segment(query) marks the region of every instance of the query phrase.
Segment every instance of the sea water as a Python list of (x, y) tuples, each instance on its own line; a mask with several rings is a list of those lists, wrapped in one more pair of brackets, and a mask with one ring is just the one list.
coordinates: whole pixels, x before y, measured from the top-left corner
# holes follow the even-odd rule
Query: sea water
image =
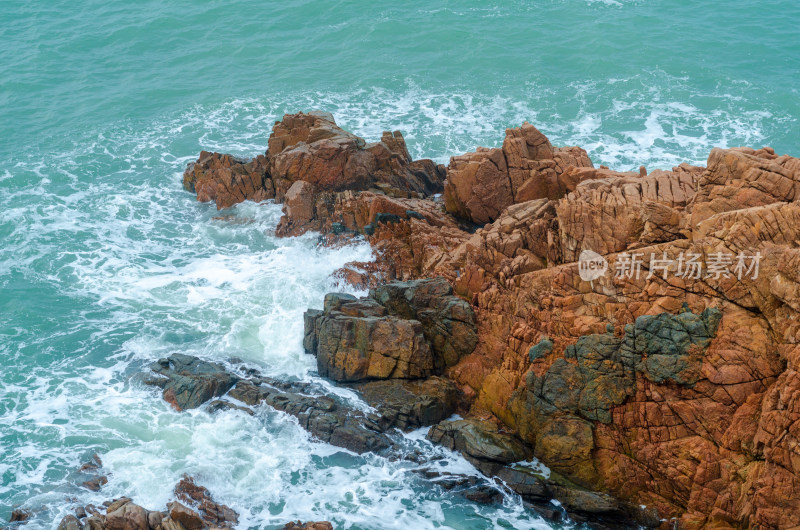
[[(18, 505), (36, 511), (32, 527), (52, 528), (73, 506), (127, 495), (149, 509), (163, 509), (176, 482), (187, 472), (240, 514), (243, 528), (271, 528), (291, 520), (331, 520), (342, 528), (549, 528), (511, 494), (497, 507), (474, 504), (417, 477), (413, 463), (352, 454), (312, 439), (292, 418), (262, 406), (253, 417), (240, 412), (175, 411), (136, 377), (153, 361), (177, 351), (224, 363), (236, 356), (274, 377), (316, 381), (314, 359), (302, 352), (302, 313), (336, 288), (363, 295), (337, 283), (332, 273), (347, 262), (371, 260), (370, 246), (361, 241), (335, 250), (318, 246), (316, 234), (279, 240), (272, 235), (280, 215), (280, 205), (244, 203), (220, 212), (181, 189), (181, 170), (203, 149), (249, 156), (264, 152), (271, 125), (286, 112), (320, 109), (332, 112), (341, 126), (374, 141), (383, 130), (402, 130), (413, 155), (446, 163), (450, 156), (502, 142), (505, 129), (529, 120), (559, 145), (582, 145), (595, 163), (622, 170), (668, 168), (683, 161), (702, 164), (712, 146), (771, 145), (779, 152), (799, 155), (800, 7), (795, 1), (742, 1), (568, 0), (368, 4), (356, 2), (144, 1), (27, 2), (8, 0), (0, 13), (0, 515), (3, 522)], [(75, 485), (75, 471), (96, 452), (102, 458), (110, 482), (97, 494)], [(430, 445), (418, 431), (407, 440), (451, 471), (475, 473), (466, 460)]]

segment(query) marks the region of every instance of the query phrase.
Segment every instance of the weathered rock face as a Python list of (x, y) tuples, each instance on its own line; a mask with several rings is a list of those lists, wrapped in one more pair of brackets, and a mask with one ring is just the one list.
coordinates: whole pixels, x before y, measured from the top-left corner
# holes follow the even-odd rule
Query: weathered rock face
[(238, 515), (229, 507), (215, 503), (207, 489), (196, 485), (190, 477), (185, 476), (175, 488), (175, 494), (183, 502), (175, 501), (168, 503), (166, 512), (150, 511), (136, 504), (128, 496), (105, 502), (105, 513), (91, 505), (75, 509), (78, 516), (68, 515), (61, 522), (58, 528), (64, 530), (217, 530), (230, 529), (238, 520)]
[(455, 413), (461, 403), (461, 393), (454, 383), (450, 380), (435, 376), (424, 380), (402, 380), (374, 381), (352, 385), (352, 388), (358, 391), (367, 403), (378, 411), (382, 428), (396, 427), (406, 431), (435, 424), (449, 417)]
[(578, 184), (568, 198), (557, 203), (556, 208), (560, 229), (562, 262), (576, 262), (582, 250), (589, 249), (602, 255), (655, 243), (675, 240), (686, 236), (688, 225), (685, 211), (694, 196), (697, 179), (704, 168), (683, 165), (668, 171), (657, 170), (646, 176), (618, 174), (606, 178), (589, 180)]
[(196, 408), (212, 398), (225, 394), (238, 381), (238, 377), (225, 371), (221, 365), (200, 360), (194, 357), (181, 354), (173, 354), (168, 358), (162, 359), (150, 367), (153, 372), (164, 377), (154, 378), (147, 381), (164, 389), (163, 397), (178, 410), (182, 410)]
[(453, 294), (452, 287), (445, 279), (438, 279), (389, 283), (371, 291), (369, 297), (360, 300), (348, 295), (331, 294), (326, 297), (323, 311), (309, 310), (305, 315), (305, 349), (316, 356), (320, 374), (337, 381), (350, 382), (373, 379), (415, 379), (427, 377), (457, 363), (461, 357), (472, 352), (477, 341), (473, 313), (468, 303)]
[(215, 201), (218, 209), (226, 208), (249, 199), (258, 202), (275, 197), (275, 190), (267, 171), (267, 159), (262, 154), (251, 160), (237, 158), (227, 154), (213, 153), (202, 151), (196, 162), (189, 164), (184, 172), (183, 183), (185, 190), (197, 193), (197, 199), (202, 202)]
[[(523, 391), (515, 393), (508, 406), (523, 420), (518, 425), (519, 433), (528, 440), (532, 440), (536, 456), (558, 472), (573, 477), (579, 477), (584, 484), (593, 484), (594, 464), (592, 453), (594, 449), (593, 422), (612, 424), (612, 410), (626, 402), (636, 391), (637, 375), (655, 383), (672, 382), (692, 388), (700, 379), (702, 359), (717, 329), (722, 314), (712, 307), (699, 315), (688, 311), (675, 315), (663, 313), (638, 317), (634, 323), (626, 326), (623, 337), (616, 336), (612, 331), (580, 337), (576, 343), (567, 347), (562, 358), (557, 358), (542, 374), (534, 370), (528, 372)], [(552, 350), (542, 349), (542, 341), (529, 352), (534, 364), (545, 362)]]
[(412, 193), (424, 196), (441, 191), (444, 176), (439, 168), (429, 161), (412, 162), (401, 133), (384, 133), (381, 141), (368, 143), (363, 139), (338, 127), (330, 113), (316, 113), (285, 115), (282, 121), (274, 125), (267, 153), (270, 163), (270, 174), (275, 181), (278, 189), (288, 189), (287, 183), (305, 181), (324, 191), (364, 190), (374, 187), (399, 196), (407, 196)]
[(733, 149), (714, 149), (709, 156), (707, 169), (700, 178), (698, 194), (694, 202), (691, 219), (692, 226), (696, 226), (702, 221), (718, 213), (771, 204), (777, 202), (790, 202), (800, 199), (800, 160), (786, 155), (777, 156), (771, 148), (765, 148), (757, 150), (748, 148), (735, 148)]
[(479, 148), (476, 152), (453, 157), (448, 167), (445, 194), (447, 210), (453, 214), (480, 224), (494, 221), (510, 205), (531, 200), (543, 198), (557, 199), (573, 189), (577, 180), (573, 172), (566, 178), (560, 178), (570, 166), (592, 168), (592, 163), (584, 150), (577, 147), (558, 148), (553, 146), (546, 137), (532, 125), (526, 122), (520, 128), (506, 129), (506, 137), (502, 148)]
[(539, 199), (509, 206), (496, 221), (472, 235), (463, 245), (451, 252), (452, 257), (450, 261), (458, 264), (474, 275), (472, 282), (483, 284), (487, 275), (494, 275), (501, 280), (563, 262), (559, 231), (559, 224), (555, 207), (557, 202), (547, 199)]
[[(685, 525), (735, 524), (780, 527), (798, 523), (786, 514), (797, 496), (798, 475), (788, 456), (791, 451), (777, 432), (799, 418), (791, 406), (775, 411), (775, 395), (792, 396), (795, 391), (792, 350), (799, 329), (792, 321), (796, 276), (797, 234), (799, 204), (779, 204), (723, 213), (705, 222), (704, 237), (693, 241), (681, 239), (641, 249), (645, 264), (640, 277), (611, 278), (624, 256), (607, 255), (609, 274), (590, 283), (580, 279), (577, 265), (564, 265), (520, 274), (504, 286), (491, 280), (479, 293), (465, 289), (475, 295), (480, 342), (476, 351), (451, 370), (451, 376), (478, 395), (474, 408), (490, 411), (521, 435), (541, 461), (581, 485), (658, 508), (662, 516), (681, 516)], [(730, 274), (692, 279), (675, 277), (681, 255), (698, 254), (706, 271), (718, 251), (736, 256), (740, 252), (763, 255), (758, 278)], [(649, 254), (673, 260), (666, 282), (660, 270), (647, 279)], [(782, 449), (765, 451), (758, 434), (767, 420), (770, 441)], [(610, 323), (622, 333), (604, 332)], [(694, 312), (681, 307), (685, 301)]]
[[(330, 204), (324, 218), (323, 230), (361, 233), (369, 240), (375, 250), (376, 261), (371, 265), (373, 278), (378, 277), (383, 281), (398, 279), (407, 280), (423, 277), (441, 276), (451, 280), (455, 279), (456, 271), (451, 258), (451, 253), (471, 236), (457, 220), (445, 212), (443, 204), (437, 200), (392, 198), (368, 192), (350, 195), (346, 192), (340, 195), (340, 199)], [(365, 281), (366, 285), (375, 286), (380, 282), (372, 283)]]
[(333, 297), (328, 295), (323, 312), (306, 312), (306, 337), (311, 347), (307, 351), (316, 355), (319, 375), (343, 382), (373, 379), (408, 378), (424, 378), (434, 373), (434, 358), (430, 346), (423, 335), (421, 322), (388, 315), (386, 309), (373, 300), (360, 300), (341, 296)]

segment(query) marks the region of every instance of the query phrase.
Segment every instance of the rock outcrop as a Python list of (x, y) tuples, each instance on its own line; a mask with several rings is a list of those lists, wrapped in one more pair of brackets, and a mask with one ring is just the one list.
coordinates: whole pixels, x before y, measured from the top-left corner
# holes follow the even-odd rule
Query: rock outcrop
[(391, 195), (404, 196), (411, 194), (425, 196), (442, 191), (443, 171), (429, 160), (412, 161), (401, 132), (384, 132), (381, 141), (371, 143), (337, 126), (332, 115), (328, 113), (312, 112), (284, 116), (282, 122), (276, 122), (269, 140), (269, 147), (266, 154), (269, 161), (269, 172), (278, 190), (286, 190), (293, 182), (304, 181), (321, 191), (365, 190), (372, 188), (380, 189)]
[(216, 503), (206, 488), (196, 485), (190, 477), (186, 476), (176, 485), (174, 493), (179, 500), (168, 503), (165, 511), (150, 511), (135, 503), (128, 496), (106, 502), (100, 509), (92, 505), (78, 507), (75, 515), (66, 515), (58, 525), (59, 530), (221, 530), (233, 528), (238, 520), (238, 515), (229, 507)]
[(342, 382), (352, 382), (373, 379), (418, 379), (434, 375), (455, 364), (474, 349), (477, 339), (473, 312), (468, 303), (453, 294), (452, 286), (443, 278), (405, 282), (391, 282), (372, 290), (367, 298), (358, 299), (350, 295), (330, 294), (326, 296), (323, 310), (308, 310), (305, 315), (305, 349), (316, 356), (320, 375)]
[(541, 198), (557, 199), (563, 197), (567, 191), (571, 191), (580, 179), (588, 174), (568, 172), (570, 167), (591, 168), (592, 164), (585, 150), (578, 147), (555, 148), (543, 133), (527, 122), (518, 128), (507, 129), (502, 148), (479, 148), (476, 152), (452, 157), (447, 170), (447, 179), (444, 192), (447, 209), (450, 213), (479, 224), (495, 221), (507, 207), (513, 204)]
[(266, 153), (249, 160), (217, 153), (202, 152), (196, 162), (189, 164), (184, 174), (184, 189), (196, 193), (199, 201), (215, 201), (219, 210), (246, 200), (261, 201), (272, 198), (285, 203), (284, 215), (277, 230), (278, 236), (298, 235), (308, 230), (319, 230), (324, 226), (331, 207), (339, 199), (339, 194), (348, 190), (370, 190), (383, 195), (402, 198), (425, 197), (442, 191), (446, 169), (430, 160), (412, 160), (400, 131), (384, 132), (380, 141), (371, 143), (338, 127), (330, 113), (312, 112), (286, 115), (274, 125)]
[(147, 380), (148, 383), (163, 388), (163, 398), (179, 411), (198, 407), (212, 398), (223, 395), (235, 385), (239, 378), (228, 372), (220, 364), (203, 361), (197, 358), (181, 354), (174, 354), (169, 357), (152, 364), (150, 368), (156, 374), (163, 377), (155, 377)]
[(198, 201), (205, 202), (214, 201), (219, 209), (227, 208), (235, 204), (248, 200), (259, 201), (275, 198), (275, 189), (267, 173), (267, 158), (261, 155), (251, 160), (234, 157), (228, 154), (210, 153), (203, 150), (195, 162), (189, 164), (184, 172), (183, 185), (186, 190), (196, 193)]
[[(368, 297), (328, 296), (323, 310), (307, 312), (305, 348), (317, 355), (320, 374), (358, 386), (380, 412), (373, 422), (377, 433), (391, 425), (405, 429), (443, 420), (432, 427), (428, 438), (460, 452), (486, 475), (497, 478), (532, 504), (555, 498), (570, 510), (628, 524), (690, 528), (786, 528), (800, 526), (800, 282), (800, 160), (768, 149), (714, 149), (705, 168), (683, 164), (668, 171), (618, 172), (593, 166), (581, 148), (556, 148), (530, 124), (508, 131), (502, 148), (484, 149), (451, 159), (442, 204), (414, 184), (400, 194), (397, 176), (417, 183), (401, 168), (366, 183), (357, 170), (340, 179), (353, 187), (319, 190), (335, 181), (323, 175), (342, 175), (337, 152), (372, 149), (347, 136), (309, 149), (316, 136), (334, 135), (326, 117), (311, 117), (276, 132), (275, 152), (300, 148), (282, 159), (280, 193), (288, 195), (283, 235), (320, 229), (338, 243), (350, 235), (363, 235), (376, 249), (376, 262), (346, 266), (339, 277), (372, 289)], [(400, 137), (384, 135), (383, 143), (398, 166), (406, 158)], [(460, 477), (447, 480), (476, 499), (492, 497)], [(302, 171), (323, 166), (318, 180), (295, 177)], [(532, 456), (548, 468), (550, 475), (528, 468)], [(444, 414), (458, 409), (467, 419), (447, 422)], [(436, 276), (440, 286), (413, 281)], [(312, 162), (324, 151), (332, 163)], [(268, 152), (268, 173), (279, 174)]]

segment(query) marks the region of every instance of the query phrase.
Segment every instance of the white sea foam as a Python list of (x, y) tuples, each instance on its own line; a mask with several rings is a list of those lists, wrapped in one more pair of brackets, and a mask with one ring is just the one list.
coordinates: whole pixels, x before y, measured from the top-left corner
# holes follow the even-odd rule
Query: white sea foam
[[(26, 334), (3, 353), (23, 366), (33, 351), (42, 353), (41, 368), (0, 389), (0, 416), (4, 435), (15, 433), (31, 441), (1, 448), (3, 485), (0, 492), (15, 503), (48, 508), (30, 527), (51, 527), (76, 504), (99, 503), (114, 496), (129, 495), (150, 509), (163, 508), (182, 473), (189, 473), (242, 515), (242, 528), (258, 528), (298, 519), (331, 519), (339, 526), (383, 527), (389, 522), (417, 528), (459, 527), (472, 518), (485, 528), (504, 518), (518, 527), (546, 527), (513, 500), (498, 508), (480, 508), (463, 499), (449, 500), (413, 475), (411, 464), (355, 455), (312, 440), (293, 418), (261, 406), (255, 418), (235, 411), (210, 415), (202, 411), (174, 412), (160, 398), (157, 391), (129, 378), (149, 362), (176, 351), (224, 361), (233, 356), (246, 359), (268, 374), (311, 380), (365, 410), (370, 410), (354, 393), (313, 377), (314, 360), (302, 351), (302, 311), (321, 306), (323, 294), (333, 288), (331, 273), (349, 261), (371, 259), (370, 247), (362, 242), (336, 250), (317, 247), (315, 234), (279, 241), (272, 234), (281, 212), (278, 205), (245, 203), (219, 215), (208, 205), (200, 205), (178, 187), (178, 169), (188, 158), (165, 153), (163, 132), (217, 126), (214, 111), (203, 121), (200, 112), (185, 125), (160, 124), (147, 134), (129, 137), (130, 131), (109, 131), (83, 149), (56, 157), (59, 169), (38, 162), (21, 168), (17, 175), (36, 175), (31, 184), (12, 189), (9, 203), (24, 206), (3, 211), (2, 221), (13, 226), (8, 246), (3, 248), (3, 283), (23, 278), (72, 300), (71, 314), (60, 314), (61, 327), (47, 334)], [(110, 482), (98, 494), (74, 487), (75, 471), (94, 451), (100, 452)], [(210, 147), (228, 151), (256, 152), (255, 133), (236, 136), (217, 146), (208, 133)], [(28, 202), (37, 204), (37, 216), (29, 216)], [(90, 178), (87, 164), (99, 166)], [(73, 351), (63, 351), (58, 344), (67, 344)]]
[[(302, 313), (309, 307), (320, 307), (324, 293), (336, 287), (331, 274), (347, 262), (370, 260), (370, 247), (361, 241), (340, 249), (319, 248), (314, 234), (278, 240), (272, 234), (281, 212), (278, 205), (245, 203), (223, 212), (197, 202), (180, 188), (180, 172), (201, 148), (249, 156), (264, 150), (271, 125), (284, 112), (321, 108), (333, 112), (342, 126), (373, 140), (384, 130), (403, 130), (414, 157), (432, 157), (440, 161), (482, 145), (499, 146), (505, 129), (529, 119), (558, 143), (586, 146), (594, 160), (620, 169), (669, 167), (682, 161), (702, 162), (711, 146), (761, 141), (769, 114), (762, 111), (736, 113), (731, 94), (710, 95), (722, 103), (713, 113), (671, 98), (657, 86), (667, 77), (655, 75), (572, 86), (580, 107), (575, 117), (556, 116), (541, 104), (546, 95), (533, 84), (523, 99), (484, 94), (427, 92), (409, 81), (396, 91), (377, 89), (344, 94), (303, 94), (234, 100), (214, 107), (197, 106), (179, 115), (147, 126), (125, 123), (76, 141), (74, 148), (44, 158), (23, 156), (5, 165), (2, 176), (0, 288), (26, 287), (35, 299), (17, 313), (0, 315), (0, 327), (14, 340), (0, 344), (0, 355), (16, 368), (0, 389), (0, 437), (13, 441), (0, 447), (0, 494), (11, 503), (49, 507), (47, 526), (70, 509), (66, 496), (94, 504), (123, 493), (152, 509), (164, 507), (174, 484), (185, 471), (242, 514), (243, 527), (262, 527), (296, 519), (332, 519), (339, 527), (485, 527), (547, 528), (511, 494), (500, 507), (481, 507), (436, 489), (413, 474), (414, 464), (351, 454), (314, 441), (289, 417), (262, 406), (254, 418), (242, 413), (172, 412), (155, 391), (130, 378), (150, 362), (176, 351), (222, 362), (237, 356), (270, 375), (313, 381), (364, 410), (370, 410), (355, 394), (314, 377), (314, 359), (302, 352)], [(100, 494), (74, 488), (74, 470), (94, 452), (100, 452), (111, 480)], [(453, 473), (478, 474), (462, 457), (426, 442), (423, 429), (405, 436), (404, 442), (438, 458), (436, 466)], [(625, 98), (597, 101), (610, 84), (631, 88)]]

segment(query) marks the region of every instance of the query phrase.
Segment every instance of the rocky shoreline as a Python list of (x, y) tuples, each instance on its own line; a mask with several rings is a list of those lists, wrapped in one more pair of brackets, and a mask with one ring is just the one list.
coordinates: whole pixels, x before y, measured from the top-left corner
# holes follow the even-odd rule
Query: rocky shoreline
[[(277, 235), (287, 237), (318, 230), (322, 244), (345, 244), (353, 237), (364, 237), (374, 248), (375, 262), (349, 264), (336, 274), (351, 285), (372, 288), (366, 298), (329, 293), (322, 309), (306, 312), (304, 348), (316, 356), (319, 374), (360, 393), (373, 410), (361, 411), (309, 384), (271, 380), (242, 365), (235, 369), (178, 354), (154, 364), (148, 378), (175, 408), (248, 408), (261, 402), (293, 416), (316, 438), (355, 452), (375, 452), (393, 458), (421, 458), (405, 451), (396, 432), (429, 426), (428, 440), (459, 452), (489, 479), (421, 472), (427, 479), (480, 502), (496, 502), (499, 491), (513, 491), (540, 513), (600, 527), (627, 525), (668, 528), (786, 528), (800, 525), (800, 203), (800, 160), (765, 148), (713, 149), (705, 167), (683, 164), (670, 170), (623, 172), (595, 166), (580, 147), (556, 147), (530, 123), (507, 131), (502, 146), (453, 157), (447, 167), (425, 160), (412, 160), (400, 132), (387, 132), (373, 144), (339, 128), (329, 113), (285, 115), (273, 128), (267, 152), (250, 160), (205, 151), (185, 170), (184, 187), (221, 209), (246, 200), (284, 203)], [(114, 526), (107, 511), (103, 527), (72, 519), (65, 528), (181, 528), (170, 510), (145, 526)], [(212, 521), (197, 511), (205, 527), (236, 523), (226, 518)], [(588, 259), (599, 267), (596, 271), (583, 268)]]

